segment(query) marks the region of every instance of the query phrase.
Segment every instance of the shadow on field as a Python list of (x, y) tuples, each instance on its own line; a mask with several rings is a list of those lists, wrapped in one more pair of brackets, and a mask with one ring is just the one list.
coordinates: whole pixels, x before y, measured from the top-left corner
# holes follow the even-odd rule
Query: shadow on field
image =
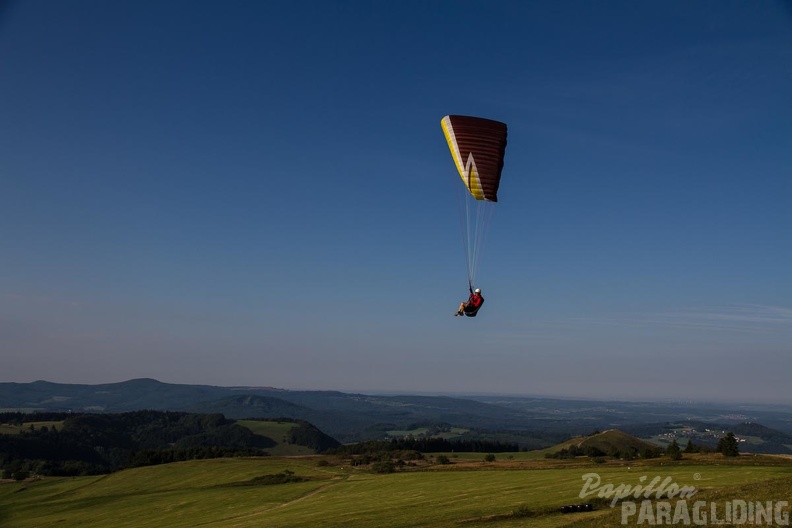
[(6, 522), (10, 520), (10, 514), (9, 507), (5, 505), (0, 504), (0, 526), (7, 526)]

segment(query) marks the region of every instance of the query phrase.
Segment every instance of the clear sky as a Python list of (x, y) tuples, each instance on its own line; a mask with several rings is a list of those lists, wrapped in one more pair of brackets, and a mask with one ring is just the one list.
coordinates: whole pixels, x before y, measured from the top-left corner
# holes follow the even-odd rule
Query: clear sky
[[(166, 382), (358, 391), (481, 392), (605, 398), (788, 401), (792, 398), (792, 13), (789, 1), (332, 1), (30, 0), (0, 3), (0, 381), (104, 383), (149, 376)], [(508, 123), (509, 141), (497, 207), (478, 278), (487, 302), (476, 320), (451, 316), (468, 290), (456, 191), (459, 183), (439, 122), (446, 113), (482, 116)]]

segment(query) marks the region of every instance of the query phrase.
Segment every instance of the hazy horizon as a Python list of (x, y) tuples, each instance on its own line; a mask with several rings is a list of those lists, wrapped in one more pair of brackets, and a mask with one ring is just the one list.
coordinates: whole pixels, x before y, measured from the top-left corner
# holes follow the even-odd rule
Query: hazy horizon
[(717, 400), (681, 398), (663, 398), (629, 399), (625, 397), (619, 397), (551, 394), (523, 392), (463, 391), (450, 391), (418, 390), (414, 391), (371, 389), (347, 390), (336, 388), (284, 387), (261, 385), (222, 385), (211, 383), (176, 383), (148, 377), (106, 382), (99, 381), (90, 383), (60, 382), (44, 379), (11, 382), (0, 380), (0, 383), (9, 383), (26, 384), (40, 382), (62, 385), (92, 386), (107, 385), (138, 381), (150, 381), (170, 385), (201, 386), (234, 389), (266, 390), (290, 392), (337, 392), (349, 394), (360, 394), (374, 396), (434, 396), (463, 398), (470, 397), (496, 397), (601, 402), (629, 403), (638, 404), (703, 405), (722, 405), (782, 407), (792, 409), (792, 404), (788, 401), (746, 401), (726, 399)]

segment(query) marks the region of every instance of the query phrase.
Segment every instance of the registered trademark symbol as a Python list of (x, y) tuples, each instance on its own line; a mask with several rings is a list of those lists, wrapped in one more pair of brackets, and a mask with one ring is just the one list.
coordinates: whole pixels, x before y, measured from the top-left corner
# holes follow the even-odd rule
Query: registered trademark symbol
[(701, 474), (699, 473), (695, 473), (694, 475), (694, 479), (696, 480), (700, 480), (701, 478)]

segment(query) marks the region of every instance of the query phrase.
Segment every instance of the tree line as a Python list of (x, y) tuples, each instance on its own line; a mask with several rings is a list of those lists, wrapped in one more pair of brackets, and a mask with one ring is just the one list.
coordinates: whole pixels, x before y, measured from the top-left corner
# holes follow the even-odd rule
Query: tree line
[(637, 458), (651, 459), (665, 455), (674, 460), (679, 460), (683, 458), (683, 454), (698, 453), (707, 453), (718, 452), (727, 457), (734, 457), (739, 456), (739, 448), (737, 439), (732, 432), (728, 432), (725, 436), (720, 439), (715, 449), (702, 445), (695, 445), (691, 438), (683, 450), (675, 439), (664, 449), (659, 447), (653, 448), (648, 447), (639, 452), (633, 449), (621, 450), (613, 447), (606, 452), (594, 446), (583, 446), (572, 445), (556, 452), (546, 454), (545, 458), (568, 459), (584, 455), (592, 458), (611, 457), (629, 460)]
[(482, 452), (486, 453), (509, 452), (516, 452), (520, 450), (518, 443), (483, 440), (447, 439), (438, 437), (430, 438), (396, 438), (389, 440), (373, 440), (346, 445), (342, 445), (334, 449), (327, 450), (328, 454), (351, 455), (361, 455), (393, 451), (415, 451), (423, 453), (448, 452)]
[(190, 459), (235, 456), (267, 455), (265, 449), (277, 444), (271, 439), (254, 433), (219, 414), (199, 414), (180, 412), (148, 411), (137, 411), (120, 414), (50, 414), (20, 415), (16, 413), (0, 414), (0, 423), (22, 424), (28, 421), (63, 421), (60, 427), (25, 428), (18, 434), (0, 435), (0, 469), (4, 478), (13, 478), (21, 474), (68, 476), (103, 474), (127, 467), (156, 464)]

